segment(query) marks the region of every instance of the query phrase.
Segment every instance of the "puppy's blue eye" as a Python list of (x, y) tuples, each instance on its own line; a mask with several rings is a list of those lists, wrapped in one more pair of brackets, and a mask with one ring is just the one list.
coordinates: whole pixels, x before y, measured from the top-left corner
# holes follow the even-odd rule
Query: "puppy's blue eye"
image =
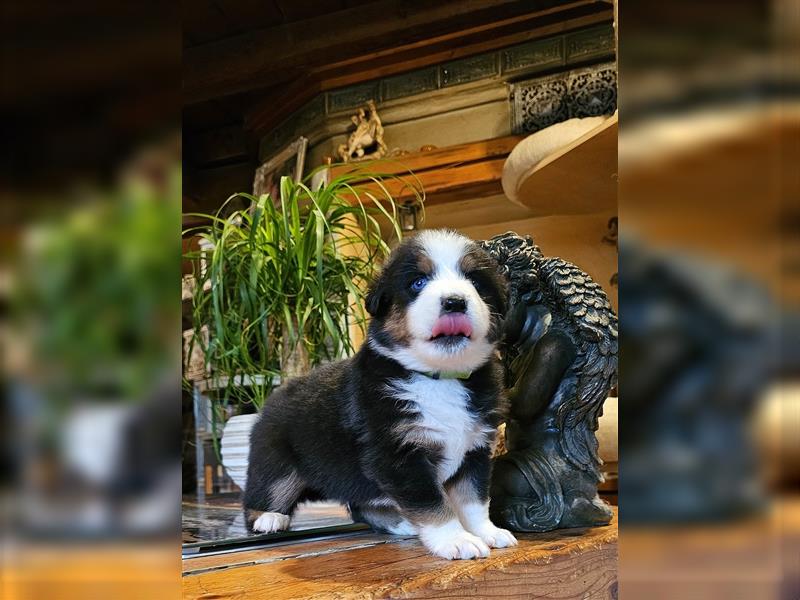
[(420, 292), (426, 285), (428, 281), (427, 277), (422, 276), (417, 278), (411, 283), (410, 288), (415, 292)]

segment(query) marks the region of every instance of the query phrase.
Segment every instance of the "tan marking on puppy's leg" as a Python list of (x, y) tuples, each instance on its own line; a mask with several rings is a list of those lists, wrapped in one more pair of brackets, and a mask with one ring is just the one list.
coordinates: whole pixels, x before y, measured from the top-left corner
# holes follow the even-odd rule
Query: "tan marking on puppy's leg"
[(269, 489), (270, 508), (274, 508), (277, 512), (288, 513), (294, 505), (306, 486), (305, 482), (295, 470), (292, 473), (274, 482)]
[(489, 501), (481, 501), (471, 481), (466, 477), (461, 477), (446, 489), (447, 496), (455, 510), (462, 525), (469, 532), (477, 536), (491, 548), (500, 548), (517, 545), (517, 540), (510, 531), (496, 527), (489, 518)]
[(417, 528), (409, 521), (402, 516), (393, 500), (386, 498), (380, 503), (374, 501), (357, 509), (360, 514), (360, 519), (378, 530), (383, 530), (395, 535), (413, 535), (417, 534)]
[(396, 501), (388, 497), (379, 497), (381, 498), (376, 498), (367, 502), (366, 506), (377, 507), (387, 507), (392, 508), (395, 510), (399, 510), (399, 506)]
[(248, 527), (252, 528), (253, 523), (265, 512), (258, 510), (247, 508), (249, 509), (245, 509), (245, 520)]

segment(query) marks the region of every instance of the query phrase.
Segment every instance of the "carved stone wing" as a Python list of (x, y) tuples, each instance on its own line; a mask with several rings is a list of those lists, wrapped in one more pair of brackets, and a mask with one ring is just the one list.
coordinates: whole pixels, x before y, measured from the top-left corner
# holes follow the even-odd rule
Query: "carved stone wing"
[(600, 463), (597, 453), (596, 431), (608, 390), (616, 385), (618, 344), (618, 321), (601, 287), (576, 266), (559, 258), (546, 258), (538, 261), (538, 274), (544, 303), (548, 305), (556, 320), (573, 334), (578, 350), (572, 369), (578, 375), (574, 393), (566, 395), (564, 403), (559, 406), (556, 417), (561, 431), (562, 450), (569, 461), (583, 470), (594, 470)]

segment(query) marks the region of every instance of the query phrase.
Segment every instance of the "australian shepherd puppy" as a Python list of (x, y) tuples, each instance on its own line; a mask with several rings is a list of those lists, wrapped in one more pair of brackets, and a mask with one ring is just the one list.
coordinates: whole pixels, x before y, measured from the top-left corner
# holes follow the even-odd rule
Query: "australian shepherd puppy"
[(452, 231), (429, 230), (403, 241), (394, 251), (367, 295), (367, 309), (371, 316), (367, 342), (354, 357), (318, 368), (307, 376), (288, 381), (269, 398), (252, 432), (248, 476), (243, 505), (252, 530), (268, 533), (289, 528), (291, 513), (299, 501), (314, 499), (338, 500), (348, 505), (354, 518), (385, 532), (417, 536), (431, 553), (451, 560), (487, 557), (490, 549), (516, 545), (514, 535), (491, 524), (488, 511), (491, 457), (502, 408), (502, 372), (496, 353), (506, 301), (505, 287), (490, 257), (472, 241)]

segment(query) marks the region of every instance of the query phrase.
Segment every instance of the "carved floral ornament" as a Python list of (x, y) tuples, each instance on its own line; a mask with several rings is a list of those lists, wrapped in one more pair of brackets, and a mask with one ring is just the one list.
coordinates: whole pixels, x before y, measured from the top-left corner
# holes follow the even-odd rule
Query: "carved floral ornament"
[(599, 65), (555, 74), (513, 84), (513, 129), (515, 133), (533, 133), (554, 124), (574, 118), (581, 118), (612, 114), (617, 109), (617, 78), (616, 67), (611, 62)]

